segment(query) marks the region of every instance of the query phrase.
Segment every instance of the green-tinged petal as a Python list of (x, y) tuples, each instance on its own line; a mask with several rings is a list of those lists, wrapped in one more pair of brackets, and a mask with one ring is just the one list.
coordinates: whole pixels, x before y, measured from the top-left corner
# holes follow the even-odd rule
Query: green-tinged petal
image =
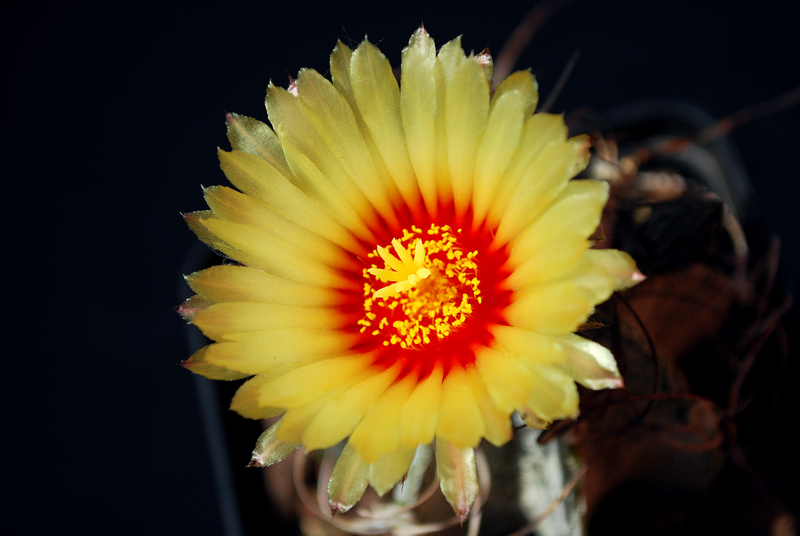
[(382, 496), (393, 488), (403, 477), (407, 473), (416, 453), (416, 449), (403, 447), (399, 447), (398, 449), (381, 455), (379, 459), (369, 465), (369, 482), (378, 494)]
[(573, 271), (558, 280), (531, 286), (516, 292), (511, 304), (505, 311), (506, 320), (512, 325), (549, 334), (573, 333), (592, 313), (595, 305), (605, 301), (612, 293), (617, 280), (605, 270), (587, 262), (580, 262)]
[(557, 365), (576, 381), (587, 388), (595, 390), (617, 388), (623, 387), (623, 382), (613, 355), (608, 349), (597, 343), (574, 334), (552, 337), (562, 345), (566, 357), (565, 361)]
[(623, 251), (611, 249), (604, 249), (598, 250), (590, 249), (584, 252), (584, 259), (596, 265), (604, 268), (616, 278), (615, 291), (629, 288), (643, 281), (645, 277), (638, 269), (635, 262), (629, 254)]
[(457, 517), (463, 522), (467, 517), (477, 496), (478, 488), (477, 469), (474, 450), (470, 448), (459, 448), (445, 439), (436, 437), (436, 456), (441, 490), (453, 509)]
[(178, 308), (177, 310), (181, 317), (188, 322), (192, 322), (198, 313), (210, 307), (214, 302), (202, 296), (196, 295), (188, 299), (182, 304)]
[(328, 486), (329, 503), (331, 508), (332, 515), (342, 514), (351, 509), (363, 496), (369, 481), (368, 467), (353, 448), (348, 443), (344, 448), (335, 465)]
[(221, 366), (208, 363), (205, 359), (208, 346), (206, 346), (197, 351), (187, 360), (182, 363), (183, 366), (192, 372), (205, 377), (209, 379), (231, 381), (246, 378), (249, 374), (231, 370)]
[(219, 342), (208, 347), (206, 359), (209, 363), (250, 374), (258, 374), (280, 366), (314, 361), (344, 352), (352, 345), (356, 337), (339, 331), (317, 330), (302, 328), (281, 328), (251, 332), (244, 332), (229, 334), (224, 337), (224, 342)]
[(250, 267), (230, 265), (213, 266), (185, 277), (194, 292), (213, 302), (257, 302), (304, 306), (329, 306), (341, 304), (346, 298), (344, 294), (333, 289), (307, 285), (293, 281)]
[(264, 467), (272, 465), (281, 461), (298, 448), (301, 444), (287, 443), (276, 438), (276, 433), (281, 421), (279, 420), (261, 434), (252, 453), (250, 467)]
[(288, 177), (290, 173), (279, 139), (269, 126), (253, 118), (229, 112), (226, 117), (227, 121), (228, 137), (232, 149), (245, 152), (256, 156), (268, 162), (283, 175)]

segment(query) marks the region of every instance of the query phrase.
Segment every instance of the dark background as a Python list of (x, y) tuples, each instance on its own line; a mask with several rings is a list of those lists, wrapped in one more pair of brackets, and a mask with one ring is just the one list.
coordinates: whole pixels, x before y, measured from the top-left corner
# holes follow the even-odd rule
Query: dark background
[[(6, 286), (11, 295), (4, 373), (9, 388), (3, 389), (10, 424), (3, 451), (11, 476), (11, 532), (21, 534), (222, 534), (222, 527), (193, 377), (178, 364), (189, 355), (184, 324), (171, 308), (179, 303), (181, 263), (196, 242), (179, 214), (204, 208), (200, 186), (224, 183), (215, 155), (217, 146), (227, 147), (223, 112), (232, 111), (266, 120), (263, 99), (268, 80), (282, 85), (303, 66), (326, 73), (328, 56), (338, 38), (355, 46), (367, 33), (396, 67), (409, 36), (422, 21), (439, 45), (462, 33), (465, 49), (499, 51), (509, 34), (534, 3), (477, 2), (397, 3), (390, 9), (377, 2), (262, 2), (74, 4), (56, 7), (31, 3), (7, 12), (4, 31), (6, 84), (5, 200)], [(532, 67), (545, 99), (576, 48), (582, 56), (552, 111), (563, 112), (585, 105), (603, 109), (650, 97), (667, 97), (694, 103), (718, 118), (786, 92), (800, 85), (798, 18), (787, 1), (573, 1), (552, 17), (524, 53), (518, 67)], [(800, 134), (800, 110), (796, 107), (742, 126), (732, 134), (751, 178), (755, 194), (754, 216), (783, 237), (783, 270), (797, 282), (800, 260), (796, 237)], [(249, 457), (249, 448), (230, 454), (244, 467)]]

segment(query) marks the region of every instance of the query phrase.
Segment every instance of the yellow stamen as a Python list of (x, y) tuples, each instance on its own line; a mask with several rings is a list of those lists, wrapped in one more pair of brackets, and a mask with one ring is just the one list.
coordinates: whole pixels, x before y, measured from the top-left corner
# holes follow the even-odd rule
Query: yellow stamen
[[(398, 344), (404, 349), (429, 343), (434, 335), (439, 339), (446, 337), (465, 322), (472, 313), (473, 307), (481, 302), (475, 259), (476, 251), (466, 253), (456, 246), (456, 235), (449, 226), (431, 225), (425, 241), (417, 235), (424, 235), (422, 230), (412, 225), (412, 232), (404, 229), (402, 238), (391, 240), (396, 257), (380, 246), (368, 256), (383, 259), (386, 268), (371, 267), (363, 272), (368, 281), (372, 275), (378, 282), (392, 283), (375, 291), (371, 281), (364, 284), (365, 317), (358, 321), (363, 334), (369, 327), (373, 336), (384, 335), (383, 345)], [(403, 244), (413, 244), (413, 257), (410, 248)]]

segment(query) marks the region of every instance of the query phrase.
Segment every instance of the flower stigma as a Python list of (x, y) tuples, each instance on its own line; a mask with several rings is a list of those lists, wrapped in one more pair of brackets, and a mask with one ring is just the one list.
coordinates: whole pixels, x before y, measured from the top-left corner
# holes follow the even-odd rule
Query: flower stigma
[[(481, 300), (476, 260), (478, 250), (466, 251), (458, 245), (458, 239), (461, 229), (455, 231), (449, 226), (432, 224), (426, 232), (412, 224), (411, 230), (404, 229), (402, 238), (391, 240), (396, 256), (380, 246), (367, 256), (375, 259), (380, 258), (385, 262), (385, 269), (374, 265), (364, 270), (364, 316), (359, 322), (361, 334), (369, 331), (374, 337), (383, 337), (383, 346), (398, 345), (403, 349), (418, 347), (430, 343), (434, 336), (438, 341), (450, 335), (465, 323)], [(376, 289), (382, 282), (391, 284)]]

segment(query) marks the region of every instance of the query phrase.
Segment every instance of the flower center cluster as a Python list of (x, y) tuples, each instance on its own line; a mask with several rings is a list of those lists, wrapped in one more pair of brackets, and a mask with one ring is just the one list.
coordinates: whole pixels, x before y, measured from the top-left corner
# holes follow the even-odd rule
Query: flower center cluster
[(384, 346), (399, 345), (403, 348), (418, 347), (449, 336), (465, 323), (481, 300), (476, 261), (477, 251), (466, 251), (458, 246), (458, 235), (462, 230), (455, 231), (448, 225), (440, 226), (433, 224), (425, 231), (412, 225), (411, 230), (403, 229), (403, 237), (391, 240), (395, 255), (379, 245), (368, 257), (383, 260), (384, 267), (373, 266), (364, 270), (364, 317), (358, 321), (361, 333), (369, 332), (373, 336), (382, 338)]

